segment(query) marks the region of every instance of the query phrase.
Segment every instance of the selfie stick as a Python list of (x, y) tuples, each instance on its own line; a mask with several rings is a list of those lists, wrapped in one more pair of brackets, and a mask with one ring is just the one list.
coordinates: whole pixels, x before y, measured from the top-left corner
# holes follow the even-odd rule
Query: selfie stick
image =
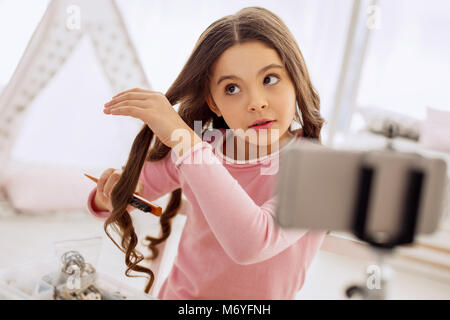
[[(353, 230), (356, 237), (370, 244), (371, 247), (377, 257), (377, 263), (374, 267), (373, 271), (380, 271), (373, 274), (368, 273), (367, 279), (365, 285), (353, 285), (347, 288), (345, 292), (347, 297), (351, 298), (357, 295), (369, 300), (386, 298), (386, 288), (388, 281), (391, 277), (392, 271), (385, 263), (385, 259), (388, 255), (392, 255), (396, 246), (406, 244), (413, 243), (420, 203), (420, 197), (424, 179), (424, 172), (419, 169), (410, 169), (407, 178), (408, 180), (403, 202), (402, 217), (402, 228), (398, 235), (394, 236), (388, 234), (384, 232), (377, 232), (370, 234), (366, 231), (368, 205), (370, 200), (371, 190), (375, 169), (368, 165), (363, 165), (360, 169), (358, 194), (356, 200)], [(395, 135), (396, 128), (390, 124), (385, 135), (388, 140), (386, 149), (395, 152), (392, 146), (392, 139)]]

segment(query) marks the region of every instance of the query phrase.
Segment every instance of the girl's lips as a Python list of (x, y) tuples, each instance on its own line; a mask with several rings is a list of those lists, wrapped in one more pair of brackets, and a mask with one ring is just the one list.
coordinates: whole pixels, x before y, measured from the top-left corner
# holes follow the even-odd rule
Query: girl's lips
[(273, 121), (271, 121), (267, 123), (259, 125), (250, 126), (250, 128), (252, 128), (256, 130), (265, 129), (269, 129), (275, 121), (274, 119)]

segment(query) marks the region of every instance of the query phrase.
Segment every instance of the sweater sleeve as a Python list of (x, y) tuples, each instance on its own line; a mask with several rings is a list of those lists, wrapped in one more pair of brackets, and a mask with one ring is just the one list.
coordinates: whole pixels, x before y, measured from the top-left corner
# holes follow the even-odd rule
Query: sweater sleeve
[[(178, 177), (178, 173), (174, 165), (169, 152), (164, 158), (158, 161), (151, 162), (149, 161), (145, 161), (139, 178), (144, 184), (144, 190), (142, 196), (149, 201), (153, 201), (170, 192), (180, 187), (180, 183)], [(87, 207), (88, 211), (98, 218), (107, 218), (111, 212), (107, 211), (100, 211), (95, 207), (94, 200), (97, 189), (95, 186), (88, 196)]]
[(277, 225), (274, 218), (277, 202), (276, 195), (259, 207), (228, 171), (214, 154), (211, 145), (204, 141), (196, 144), (180, 157), (172, 152), (172, 159), (176, 167), (192, 190), (199, 205), (212, 231), (225, 251), (236, 263), (244, 265), (257, 263), (275, 256), (299, 240), (309, 230), (283, 229)]

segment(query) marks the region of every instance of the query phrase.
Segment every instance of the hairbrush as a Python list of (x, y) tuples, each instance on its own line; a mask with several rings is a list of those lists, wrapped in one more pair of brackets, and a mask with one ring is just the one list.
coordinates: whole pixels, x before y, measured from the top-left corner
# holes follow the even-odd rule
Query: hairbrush
[[(129, 204), (138, 209), (144, 212), (148, 212), (153, 214), (157, 216), (161, 216), (162, 212), (162, 208), (151, 203), (134, 192), (132, 198), (129, 203)], [(89, 175), (85, 173), (85, 176), (97, 183), (98, 179)]]

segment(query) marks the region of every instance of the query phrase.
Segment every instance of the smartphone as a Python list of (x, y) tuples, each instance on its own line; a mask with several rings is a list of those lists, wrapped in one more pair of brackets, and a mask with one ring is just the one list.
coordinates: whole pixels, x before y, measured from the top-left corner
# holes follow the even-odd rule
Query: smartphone
[(309, 142), (300, 142), (291, 146), (280, 158), (280, 167), (276, 189), (278, 200), (275, 218), (280, 227), (354, 232), (363, 215), (364, 231), (369, 234), (398, 235), (407, 228), (413, 228), (415, 234), (432, 234), (438, 227), (443, 211), (443, 203), (447, 177), (445, 160), (435, 158), (427, 158), (414, 153), (405, 153), (389, 150), (360, 151), (352, 150), (337, 150)]

